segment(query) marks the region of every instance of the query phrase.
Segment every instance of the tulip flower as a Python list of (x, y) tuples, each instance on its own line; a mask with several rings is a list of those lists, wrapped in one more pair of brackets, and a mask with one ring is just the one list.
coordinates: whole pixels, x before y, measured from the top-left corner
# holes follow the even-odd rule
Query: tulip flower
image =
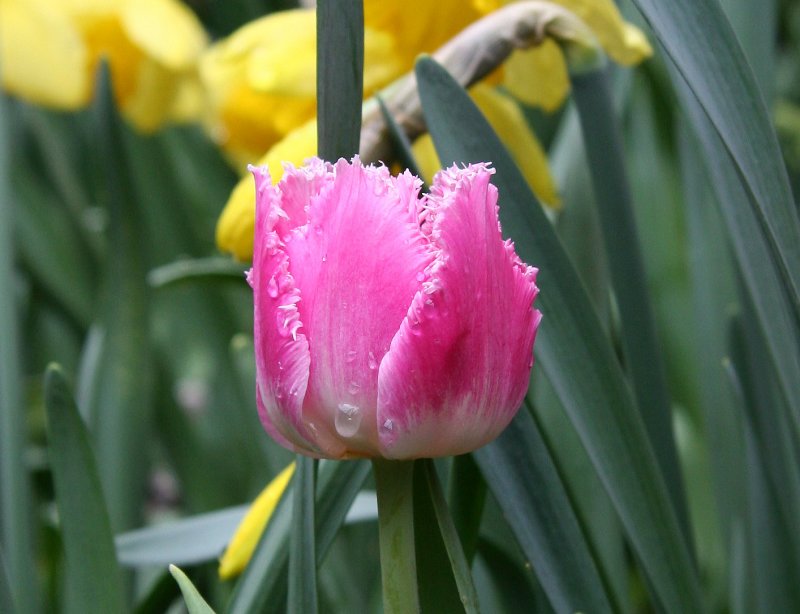
[(511, 241), (503, 241), (498, 220), (497, 190), (489, 181), (494, 171), (484, 163), (438, 172), (428, 195), (420, 196), (421, 181), (407, 172), (393, 178), (385, 167), (364, 166), (357, 158), (332, 165), (314, 157), (299, 169), (287, 163), (281, 181), (274, 186), (267, 168), (253, 168), (258, 193), (253, 267), (247, 277), (254, 290), (255, 341), (258, 411), (268, 433), (284, 447), (310, 456), (327, 458), (374, 457), (405, 459), (466, 453), (494, 439), (514, 417), (526, 391), (533, 362), (532, 349), (541, 314), (534, 309), (536, 269), (519, 261)]
[(185, 121), (197, 118), (202, 108), (200, 84), (195, 71), (196, 63), (206, 43), (206, 35), (198, 19), (186, 6), (175, 0), (96, 0), (91, 2), (72, 0), (49, 2), (41, 0), (0, 0), (0, 67), (3, 89), (29, 102), (60, 110), (76, 110), (87, 106), (92, 99), (94, 78), (99, 62), (104, 58), (108, 61), (113, 81), (115, 98), (123, 114), (138, 130), (150, 132), (169, 120)]

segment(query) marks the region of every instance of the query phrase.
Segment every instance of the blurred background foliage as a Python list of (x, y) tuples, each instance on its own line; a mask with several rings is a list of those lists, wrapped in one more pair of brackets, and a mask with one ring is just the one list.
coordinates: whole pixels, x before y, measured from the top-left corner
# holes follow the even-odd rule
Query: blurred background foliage
[[(242, 274), (246, 266), (222, 254), (215, 240), (218, 219), (240, 177), (240, 160), (219, 146), (219, 133), (200, 120), (147, 128), (104, 116), (101, 102), (74, 111), (53, 111), (9, 93), (2, 99), (0, 195), (0, 443), (0, 612), (10, 591), (19, 612), (81, 610), (65, 567), (65, 525), (55, 504), (53, 461), (60, 454), (47, 439), (43, 372), (49, 363), (59, 362), (88, 430), (113, 535), (145, 527), (167, 527), (179, 519), (230, 508), (233, 515), (188, 533), (183, 542), (168, 530), (126, 557), (121, 581), (125, 607), (140, 612), (162, 612), (178, 603), (178, 589), (158, 555), (159, 546), (185, 557), (176, 561), (217, 611), (245, 608), (245, 580), (219, 580), (218, 557), (245, 505), (293, 459), (262, 430), (255, 409), (251, 294)], [(698, 143), (662, 49), (631, 3), (620, 2), (621, 14), (645, 33), (655, 53), (634, 68), (612, 68), (613, 101), (622, 126), (626, 162), (646, 276), (662, 354), (704, 605), (709, 612), (797, 612), (800, 527), (791, 513), (800, 493), (798, 431), (782, 411), (786, 402), (768, 358), (769, 344), (754, 322), (752, 297), (746, 290), (709, 176), (709, 159)], [(573, 101), (546, 112), (512, 97), (506, 84), (496, 77), (490, 86), (512, 103), (545, 152), (560, 208), (548, 212), (610, 337), (621, 355), (620, 324), (594, 203), (589, 169)], [(535, 368), (527, 410), (535, 416), (595, 556), (602, 561), (603, 583), (617, 612), (658, 611), (618, 516), (559, 398), (539, 368)], [(800, 189), (800, 3), (788, 0), (721, 0), (771, 112), (792, 188)], [(554, 609), (492, 492), (479, 485), (467, 496), (484, 497), (472, 569), (483, 612), (548, 612)], [(381, 609), (377, 528), (368, 503), (335, 534), (318, 576), (321, 612), (371, 612)], [(266, 14), (295, 7), (291, 0), (186, 1), (211, 43)], [(271, 593), (266, 612), (285, 609), (285, 574)], [(449, 476), (451, 460), (436, 462), (442, 476)], [(392, 78), (412, 68), (409, 57)], [(525, 153), (512, 150), (524, 171)], [(188, 552), (206, 540), (198, 556)], [(14, 3), (1, 0), (0, 12)]]

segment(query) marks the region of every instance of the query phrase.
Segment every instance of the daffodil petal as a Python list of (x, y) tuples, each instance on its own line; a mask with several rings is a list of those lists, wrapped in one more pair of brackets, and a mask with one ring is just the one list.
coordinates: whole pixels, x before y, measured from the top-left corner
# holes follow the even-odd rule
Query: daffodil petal
[(295, 470), (295, 465), (293, 461), (271, 481), (255, 500), (239, 525), (224, 554), (220, 561), (218, 572), (221, 579), (226, 580), (236, 576), (243, 571), (251, 558), (257, 544), (288, 484)]
[(85, 68), (87, 57), (86, 49), (77, 30), (63, 14), (52, 9), (50, 4), (33, 1), (19, 2), (5, 0), (0, 3), (0, 68), (3, 89), (34, 103), (61, 109), (77, 109), (86, 103), (90, 92), (89, 81)]
[(121, 18), (125, 31), (132, 41), (143, 49), (146, 54), (173, 71), (182, 71), (191, 67), (207, 43), (207, 39), (204, 29), (192, 11), (183, 4), (174, 0), (128, 0), (121, 14)]
[[(255, 193), (252, 177), (248, 174), (241, 179), (232, 192), (224, 208), (217, 225), (216, 240), (219, 249), (232, 254), (238, 259), (245, 261), (252, 259), (255, 216)], [(283, 162), (288, 162), (300, 167), (304, 161), (316, 153), (317, 145), (317, 124), (314, 118), (291, 132), (283, 139), (277, 143), (258, 161), (257, 166), (269, 166), (273, 183), (278, 183), (283, 175)]]
[(556, 110), (563, 102), (570, 88), (566, 63), (561, 51), (553, 40), (547, 38), (541, 45), (530, 49), (517, 51), (504, 64), (504, 74), (503, 85), (517, 98), (528, 105), (537, 106), (548, 112)]

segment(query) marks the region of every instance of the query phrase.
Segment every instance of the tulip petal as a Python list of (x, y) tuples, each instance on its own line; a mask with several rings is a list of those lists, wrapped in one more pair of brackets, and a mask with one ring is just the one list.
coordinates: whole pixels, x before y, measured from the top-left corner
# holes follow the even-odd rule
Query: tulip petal
[(305, 396), (309, 373), (310, 355), (306, 336), (297, 332), (302, 325), (299, 319), (296, 304), (300, 300), (299, 292), (288, 269), (288, 259), (276, 226), (286, 223), (286, 214), (281, 207), (278, 190), (272, 184), (268, 170), (253, 169), (257, 189), (256, 228), (253, 267), (248, 277), (254, 292), (254, 335), (257, 375), (257, 388), (256, 395), (259, 414), (265, 428), (272, 437), (287, 449), (318, 456), (318, 451), (302, 420), (302, 403)]
[(422, 216), (424, 230), (439, 253), (425, 272), (426, 276), (378, 371), (378, 417), (381, 453), (390, 459), (461, 454), (493, 440), (507, 425), (517, 411), (527, 388), (532, 361), (532, 346), (541, 314), (531, 306), (538, 291), (535, 284), (536, 270), (521, 263), (509, 241), (502, 241), (497, 214), (497, 189), (488, 183), (492, 170), (481, 164), (461, 169), (453, 167), (437, 175)]
[[(433, 255), (419, 227), (418, 216), (420, 181), (408, 173), (393, 178), (385, 167), (364, 167), (356, 157), (352, 164), (340, 159), (334, 169), (335, 179), (329, 188), (310, 200), (307, 225), (294, 229), (286, 245), (291, 270), (303, 297), (298, 305), (304, 332), (310, 342), (310, 375), (303, 411), (305, 422), (314, 424), (319, 433), (346, 443), (346, 456), (375, 455), (379, 453), (375, 417), (377, 398), (377, 369), (404, 317), (419, 286), (418, 276), (432, 260)], [(337, 450), (326, 450), (327, 455), (337, 456)], [(292, 174), (287, 167), (283, 182)]]

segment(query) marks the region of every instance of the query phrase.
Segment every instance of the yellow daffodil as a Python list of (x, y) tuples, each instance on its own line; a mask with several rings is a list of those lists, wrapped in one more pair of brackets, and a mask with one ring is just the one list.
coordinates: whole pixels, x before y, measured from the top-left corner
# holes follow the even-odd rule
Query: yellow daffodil
[[(314, 117), (316, 110), (316, 16), (313, 10), (297, 9), (273, 13), (247, 25), (213, 46), (204, 54), (200, 66), (201, 76), (210, 98), (210, 123), (212, 135), (242, 170), (290, 132)], [(365, 56), (364, 89), (367, 96), (401, 73), (392, 38), (386, 33), (367, 28), (365, 32)]]
[(249, 561), (258, 542), (286, 488), (295, 470), (294, 461), (276, 476), (259, 495), (253, 503), (238, 527), (225, 552), (220, 561), (218, 572), (221, 579), (229, 579), (241, 573)]
[(191, 119), (201, 111), (201, 91), (196, 74), (196, 62), (206, 43), (206, 35), (195, 15), (177, 0), (61, 0), (54, 2), (39, 0), (0, 0), (0, 69), (4, 89), (32, 103), (63, 110), (78, 110), (91, 102), (95, 71), (102, 58), (106, 58), (111, 70), (116, 101), (123, 114), (140, 130), (152, 131), (169, 119)]
[[(541, 45), (531, 49), (515, 52), (504, 65), (502, 83), (513, 95), (526, 104), (538, 106), (547, 111), (553, 111), (562, 104), (569, 90), (569, 82), (566, 65), (562, 54), (555, 41), (547, 40)], [(591, 28), (606, 53), (617, 63), (628, 66), (637, 64), (652, 54), (652, 49), (644, 35), (637, 27), (624, 21), (613, 0), (550, 0), (555, 4), (561, 5), (575, 14)], [(515, 0), (473, 0), (474, 8), (484, 14)]]
[[(274, 182), (282, 176), (281, 160), (299, 164), (316, 153), (316, 126), (314, 122), (315, 48), (315, 17), (312, 11), (299, 10), (275, 13), (245, 27), (206, 53), (202, 71), (205, 84), (211, 91), (213, 124), (217, 139), (241, 167), (260, 157), (259, 165), (268, 164)], [(484, 85), (471, 90), (475, 100), (515, 158), (535, 193), (546, 204), (558, 207), (559, 197), (548, 168), (546, 156), (530, 128), (517, 101), (553, 110), (562, 103), (570, 87), (564, 59), (556, 43), (549, 40), (535, 49), (515, 52), (488, 81), (501, 84), (516, 100)], [(473, 21), (504, 4), (507, 0), (442, 0), (438, 2), (415, 0), (402, 6), (377, 0), (365, 0), (365, 95), (411, 69), (418, 53), (432, 52)], [(580, 16), (594, 32), (608, 54), (621, 64), (634, 64), (652, 53), (643, 33), (624, 21), (611, 0), (555, 0)], [(255, 198), (250, 176), (241, 179), (228, 200), (217, 227), (217, 243), (220, 249), (246, 261), (252, 256)], [(439, 166), (428, 136), (416, 142), (414, 150), (424, 174), (429, 178)]]

